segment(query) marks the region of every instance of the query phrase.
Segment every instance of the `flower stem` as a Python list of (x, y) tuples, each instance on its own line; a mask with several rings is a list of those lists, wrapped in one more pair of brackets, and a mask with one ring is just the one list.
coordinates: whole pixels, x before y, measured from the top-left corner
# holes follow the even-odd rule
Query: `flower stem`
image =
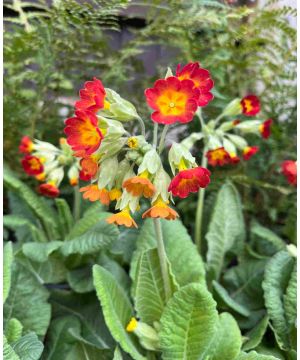
[(156, 123), (154, 124), (153, 133), (153, 147), (155, 148), (157, 147), (158, 135), (158, 123)]
[(167, 132), (169, 128), (169, 125), (165, 125), (162, 132), (158, 148), (158, 152), (160, 155), (163, 150), (165, 144), (165, 140)]
[(81, 199), (81, 195), (79, 191), (79, 187), (77, 184), (75, 187), (74, 185), (74, 189), (73, 206), (73, 216), (75, 221), (77, 221), (80, 217)]
[[(202, 246), (202, 240), (201, 236), (202, 230), (202, 225), (203, 209), (205, 192), (205, 188), (200, 188), (198, 192), (198, 198), (196, 214), (195, 225), (195, 243), (197, 247), (200, 254), (201, 256)], [(206, 145), (203, 150), (201, 165), (201, 167), (206, 167), (207, 165), (207, 159), (206, 154), (207, 150)]]
[(145, 138), (146, 134), (145, 125), (143, 119), (139, 116), (136, 117), (140, 124), (142, 134)]
[(163, 280), (164, 289), (166, 302), (168, 301), (171, 296), (171, 287), (168, 269), (167, 257), (164, 245), (163, 237), (160, 220), (159, 218), (155, 218), (153, 219), (155, 228), (157, 244), (158, 253), (159, 257), (161, 272)]

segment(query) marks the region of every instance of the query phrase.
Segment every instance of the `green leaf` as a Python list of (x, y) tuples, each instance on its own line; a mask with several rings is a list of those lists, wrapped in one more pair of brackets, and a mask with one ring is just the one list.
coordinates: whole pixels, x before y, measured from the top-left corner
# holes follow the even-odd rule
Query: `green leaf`
[[(194, 282), (205, 283), (205, 272), (203, 262), (185, 227), (183, 225), (179, 220), (170, 221), (166, 220), (161, 220), (162, 231), (168, 259), (177, 282), (181, 286)], [(156, 248), (157, 246), (154, 224), (152, 219), (147, 219), (141, 229), (140, 234), (137, 240), (137, 249), (134, 254), (132, 260), (130, 274), (131, 278), (134, 280), (137, 266), (137, 263), (141, 253), (146, 250)]]
[(242, 208), (239, 195), (235, 187), (229, 183), (223, 185), (218, 193), (215, 205), (210, 223), (208, 232), (206, 235), (208, 245), (207, 262), (209, 277), (213, 279), (218, 279), (221, 273), (224, 263), (224, 259), (227, 252), (230, 251), (237, 253), (243, 249), (243, 245), (245, 234)]
[(94, 254), (107, 247), (117, 239), (119, 234), (118, 228), (114, 225), (108, 224), (105, 219), (107, 218), (108, 213), (102, 213), (97, 220), (97, 224), (95, 225), (82, 235), (75, 238), (71, 240), (64, 242), (61, 248), (61, 251), (64, 256), (68, 256), (72, 254), (79, 254), (83, 255), (88, 254)]
[(279, 360), (275, 357), (270, 355), (266, 355), (258, 354), (257, 352), (253, 351), (252, 351), (249, 353), (241, 352), (237, 358), (236, 360)]
[(29, 332), (29, 333), (25, 335), (18, 340), (12, 344), (12, 347), (15, 352), (20, 358), (22, 360), (36, 360), (40, 359), (44, 347), (42, 342), (40, 341), (39, 340), (36, 334), (32, 332)]
[(287, 320), (285, 316), (283, 300), (283, 296), (288, 285), (294, 265), (294, 258), (291, 257), (287, 251), (281, 251), (271, 258), (271, 259), (266, 266), (264, 280), (262, 286), (263, 286), (265, 303), (272, 327), (274, 331), (277, 342), (281, 349), (286, 350), (290, 349), (291, 346), (290, 341)]
[(58, 241), (51, 241), (53, 242), (43, 243), (27, 243), (23, 244), (22, 249), (23, 252), (25, 256), (34, 261), (39, 262), (46, 262), (48, 259), (49, 255), (55, 251), (56, 250), (60, 248), (63, 243), (64, 242)]
[(3, 254), (3, 302), (5, 303), (6, 300), (9, 294), (11, 285), (11, 269), (13, 261), (13, 251), (12, 242), (7, 242), (4, 247)]
[(4, 318), (7, 322), (12, 318), (17, 318), (22, 323), (25, 331), (34, 331), (37, 335), (41, 336), (45, 335), (47, 329), (50, 321), (51, 309), (50, 305), (47, 301), (49, 295), (48, 292), (26, 268), (20, 264), (14, 263), (12, 274), (11, 290), (4, 306)]
[(213, 287), (217, 295), (225, 305), (229, 307), (229, 308), (246, 317), (250, 316), (250, 311), (245, 307), (237, 302), (230, 296), (225, 288), (221, 285), (215, 281), (213, 281)]
[(5, 330), (5, 334), (8, 341), (10, 343), (17, 341), (22, 335), (23, 326), (19, 321), (19, 320), (18, 320), (14, 318), (10, 319), (6, 325)]
[(114, 355), (113, 360), (123, 360), (123, 358), (120, 350), (118, 346), (117, 346), (114, 352)]
[(218, 315), (216, 309), (216, 304), (207, 289), (202, 285), (193, 283), (180, 288), (167, 303), (161, 318), (161, 328), (159, 333), (160, 343), (164, 360), (181, 360), (183, 359), (196, 360), (200, 359), (207, 350), (210, 345), (214, 334), (217, 328), (218, 320)]
[(3, 360), (21, 360), (19, 356), (15, 353), (13, 349), (8, 342), (4, 334), (3, 339)]
[(248, 339), (246, 341), (243, 345), (242, 349), (245, 351), (250, 350), (255, 348), (260, 344), (267, 329), (269, 320), (268, 316), (265, 316), (256, 326), (244, 335), (244, 337)]
[(297, 310), (297, 267), (296, 263), (295, 263), (285, 294), (283, 297), (285, 313), (286, 318), (289, 329), (293, 328), (296, 324)]
[(68, 204), (63, 198), (56, 198), (55, 200), (56, 206), (58, 210), (58, 219), (61, 233), (65, 236), (69, 233), (74, 223), (74, 220)]
[[(141, 253), (133, 285), (135, 302), (135, 307), (138, 316), (142, 321), (151, 325), (156, 321), (159, 321), (167, 300), (165, 294), (159, 258), (157, 249), (151, 249)], [(178, 287), (174, 282), (173, 278), (169, 273), (170, 283), (172, 287), (172, 292), (176, 291)]]
[(127, 295), (123, 289), (108, 271), (96, 264), (93, 269), (94, 284), (98, 298), (101, 304), (106, 323), (114, 339), (119, 343), (123, 350), (131, 355), (133, 359), (138, 360), (146, 359), (141, 355), (137, 349), (134, 335), (128, 333), (125, 329), (133, 314), (133, 309), (127, 296)]
[(69, 271), (67, 275), (67, 279), (70, 286), (73, 290), (79, 293), (84, 293), (92, 291), (94, 289), (92, 275), (92, 266), (93, 265), (89, 264), (88, 265)]
[(208, 357), (209, 360), (233, 360), (237, 357), (240, 352), (242, 341), (240, 330), (237, 323), (231, 314), (225, 312), (219, 315), (219, 320), (218, 327), (214, 334), (212, 342), (203, 358)]

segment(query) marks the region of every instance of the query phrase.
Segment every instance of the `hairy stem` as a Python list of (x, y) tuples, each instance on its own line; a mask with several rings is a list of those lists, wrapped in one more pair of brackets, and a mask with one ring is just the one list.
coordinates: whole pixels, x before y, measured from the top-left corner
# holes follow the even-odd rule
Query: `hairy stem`
[(81, 195), (79, 191), (79, 185), (75, 185), (77, 186), (74, 186), (74, 190), (73, 205), (73, 216), (75, 221), (79, 220), (80, 216), (81, 200)]
[(155, 148), (157, 147), (158, 137), (158, 123), (156, 123), (154, 124), (153, 133), (153, 147)]
[(153, 219), (155, 228), (157, 244), (158, 253), (159, 257), (161, 272), (163, 280), (164, 289), (166, 302), (168, 301), (171, 296), (171, 287), (169, 275), (168, 270), (168, 266), (166, 253), (164, 245), (163, 237), (160, 220), (159, 218), (155, 218)]
[(165, 140), (167, 132), (169, 128), (169, 125), (165, 125), (163, 130), (161, 136), (158, 148), (158, 152), (160, 155), (163, 150), (165, 144)]
[(145, 125), (143, 119), (139, 116), (136, 117), (140, 124), (142, 134), (145, 138), (146, 134)]

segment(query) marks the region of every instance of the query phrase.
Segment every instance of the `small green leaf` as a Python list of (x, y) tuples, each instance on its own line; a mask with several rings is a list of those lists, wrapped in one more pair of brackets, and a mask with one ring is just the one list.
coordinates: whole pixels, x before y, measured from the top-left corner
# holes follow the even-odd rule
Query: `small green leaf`
[(11, 318), (6, 325), (5, 330), (5, 334), (8, 341), (10, 343), (17, 341), (22, 335), (23, 325), (17, 319), (13, 318)]
[(69, 233), (74, 223), (74, 220), (68, 204), (63, 198), (56, 198), (55, 200), (56, 206), (58, 210), (58, 217), (60, 228), (61, 234), (65, 235)]
[(44, 347), (42, 342), (40, 341), (39, 340), (36, 334), (32, 332), (29, 332), (11, 345), (16, 354), (19, 356), (21, 360), (36, 360), (40, 359)]
[(127, 296), (127, 295), (123, 289), (108, 271), (96, 264), (93, 269), (94, 285), (98, 297), (101, 304), (106, 323), (114, 339), (119, 343), (123, 350), (131, 355), (134, 360), (145, 360), (145, 357), (140, 354), (136, 345), (136, 340), (134, 336), (126, 331), (126, 327), (133, 315), (133, 309)]
[(277, 358), (270, 355), (266, 355), (258, 354), (257, 352), (253, 351), (252, 351), (249, 353), (241, 352), (237, 358), (236, 360), (278, 360)]
[(216, 309), (216, 304), (211, 295), (203, 285), (192, 283), (180, 288), (180, 290), (174, 293), (173, 297), (170, 299), (165, 308), (160, 321), (161, 327), (159, 333), (160, 343), (162, 350), (162, 356), (164, 360), (181, 360), (183, 359), (196, 360), (200, 359), (207, 350), (210, 344), (218, 324), (218, 315)]
[(88, 265), (69, 271), (67, 275), (67, 279), (70, 286), (74, 291), (80, 293), (84, 293), (92, 291), (94, 289), (92, 275), (92, 266), (93, 265), (89, 264)]
[(13, 261), (13, 251), (12, 242), (7, 242), (4, 247), (3, 254), (3, 302), (5, 303), (6, 300), (9, 294), (10, 289), (11, 285), (11, 269)]
[(63, 243), (64, 242), (58, 241), (51, 241), (53, 242), (43, 243), (27, 243), (23, 244), (22, 249), (23, 252), (25, 256), (26, 256), (30, 259), (37, 262), (46, 262), (48, 259), (49, 255), (55, 251), (56, 250), (60, 248)]
[(4, 334), (3, 339), (3, 360), (21, 360), (20, 358), (15, 352), (8, 342)]
[(123, 360), (123, 358), (120, 350), (118, 346), (117, 346), (114, 352), (114, 355), (113, 360)]
[(266, 331), (268, 326), (268, 320), (269, 322), (268, 316), (266, 316), (261, 320), (260, 320), (258, 324), (252, 329), (243, 336), (247, 339), (246, 341), (243, 345), (242, 349), (245, 351), (251, 350), (256, 348), (261, 342)]

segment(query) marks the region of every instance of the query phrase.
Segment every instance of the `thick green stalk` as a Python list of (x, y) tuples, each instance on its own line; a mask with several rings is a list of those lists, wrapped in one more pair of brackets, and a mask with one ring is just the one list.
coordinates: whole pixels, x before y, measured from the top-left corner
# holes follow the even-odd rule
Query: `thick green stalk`
[(77, 185), (75, 186), (74, 187), (73, 205), (73, 216), (75, 221), (79, 220), (80, 216), (81, 200), (81, 195), (79, 191), (79, 186)]
[(167, 132), (169, 128), (169, 125), (165, 125), (162, 132), (158, 148), (158, 152), (160, 155), (163, 150), (165, 145), (165, 140)]
[(169, 274), (168, 269), (167, 257), (164, 244), (163, 237), (160, 220), (159, 218), (155, 218), (153, 219), (155, 228), (157, 244), (158, 253), (159, 257), (161, 272), (162, 275), (164, 288), (165, 296), (166, 301), (168, 301), (171, 296), (171, 287)]

